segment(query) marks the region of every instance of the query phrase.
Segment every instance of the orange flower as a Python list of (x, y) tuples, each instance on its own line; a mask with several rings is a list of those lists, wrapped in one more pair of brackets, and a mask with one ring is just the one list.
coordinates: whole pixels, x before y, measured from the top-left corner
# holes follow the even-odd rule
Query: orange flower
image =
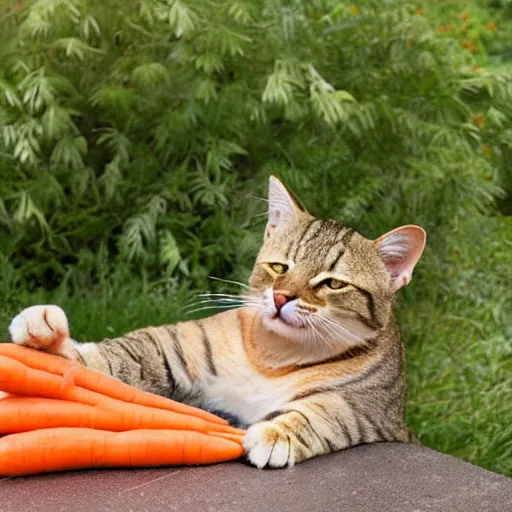
[(485, 154), (491, 154), (492, 151), (490, 146), (487, 144), (483, 146), (481, 151)]
[(424, 10), (420, 8), (416, 9), (416, 15), (424, 15)]
[(476, 66), (472, 66), (471, 71), (476, 72), (481, 70), (482, 68), (478, 66), (474, 65)]
[(497, 27), (495, 23), (488, 23), (486, 26), (487, 29), (495, 31), (496, 29), (497, 31)]
[(477, 53), (478, 50), (474, 43), (468, 40), (464, 40), (460, 45), (471, 53)]
[(479, 128), (480, 129), (484, 129), (485, 127), (485, 119), (483, 114), (482, 113), (478, 113), (473, 116), (472, 119), (473, 124)]
[(350, 5), (349, 9), (351, 13), (355, 16), (356, 16), (360, 14), (360, 10), (357, 6), (353, 5)]
[(456, 30), (456, 27), (453, 25), (446, 25), (448, 26), (444, 26), (436, 28), (436, 32), (439, 33), (447, 32)]
[(468, 13), (466, 12), (464, 12), (462, 16), (462, 20), (465, 22), (467, 21), (468, 17)]

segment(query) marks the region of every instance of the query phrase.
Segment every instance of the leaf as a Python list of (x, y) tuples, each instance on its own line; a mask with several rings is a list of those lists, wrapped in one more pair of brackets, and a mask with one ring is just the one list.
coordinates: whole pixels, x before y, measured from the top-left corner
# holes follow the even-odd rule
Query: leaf
[(342, 91), (335, 91), (334, 87), (323, 79), (311, 64), (308, 68), (310, 84), (310, 95), (314, 110), (328, 125), (333, 126), (341, 122), (345, 121), (348, 117), (347, 113), (342, 106), (336, 93)]
[(172, 274), (181, 261), (181, 257), (178, 245), (174, 237), (170, 231), (166, 230), (159, 234), (160, 246), (160, 259), (163, 264), (166, 265), (166, 271), (168, 274)]
[(218, 97), (216, 90), (216, 85), (214, 81), (208, 79), (204, 79), (199, 82), (196, 91), (196, 98), (202, 101), (207, 104), (212, 100), (216, 100)]
[(68, 58), (69, 57), (76, 58), (80, 60), (84, 60), (87, 54), (104, 54), (105, 51), (95, 48), (91, 46), (77, 38), (73, 37), (69, 37), (65, 38), (61, 38), (56, 40), (52, 43), (52, 48), (63, 50)]
[(277, 104), (275, 105), (285, 106), (292, 101), (293, 95), (293, 90), (291, 78), (283, 71), (276, 71), (269, 76), (262, 96), (262, 100), (264, 103)]
[(185, 35), (187, 35), (195, 29), (197, 15), (189, 8), (180, 0), (172, 0), (168, 14), (168, 21), (174, 32), (175, 36), (179, 38)]
[(5, 205), (4, 201), (0, 198), (0, 224), (4, 225), (10, 232), (13, 230), (13, 223), (5, 206)]
[(109, 201), (113, 198), (116, 192), (120, 186), (122, 180), (122, 176), (121, 171), (119, 165), (119, 158), (115, 158), (106, 165), (104, 173), (99, 177), (98, 183), (103, 187), (105, 195), (105, 199)]
[(124, 251), (127, 255), (129, 261), (141, 261), (146, 257), (147, 253), (146, 247), (156, 240), (156, 225), (159, 217), (165, 214), (167, 207), (167, 202), (161, 196), (155, 195), (150, 199), (141, 212), (130, 217), (125, 223), (121, 240), (121, 245)]
[(220, 72), (224, 69), (224, 65), (220, 56), (213, 53), (209, 53), (197, 56), (195, 60), (195, 65), (198, 70), (202, 70), (207, 74), (211, 74), (216, 72)]
[(30, 73), (22, 80), (18, 86), (18, 88), (23, 94), (22, 99), (23, 103), (28, 106), (29, 110), (33, 113), (39, 112), (43, 107), (48, 105), (54, 101), (54, 89), (47, 77), (44, 68), (41, 68)]
[(343, 101), (356, 102), (356, 100), (353, 95), (352, 96), (349, 92), (342, 90), (335, 90), (333, 93), (333, 97), (337, 100), (339, 101)]
[(13, 220), (19, 224), (27, 224), (31, 219), (35, 218), (37, 221), (41, 229), (46, 232), (50, 232), (50, 229), (43, 212), (37, 207), (27, 192), (21, 191), (18, 206), (13, 216)]
[[(77, 129), (70, 117), (70, 112), (64, 109), (55, 104), (51, 104), (46, 110), (42, 118), (42, 125), (46, 136), (53, 139), (66, 133), (67, 132), (72, 131), (76, 133)], [(71, 111), (71, 113), (76, 113), (75, 111)]]
[(88, 41), (92, 36), (93, 31), (99, 38), (101, 35), (101, 31), (98, 23), (96, 19), (91, 15), (87, 15), (83, 20), (82, 25), (82, 29), (85, 37)]
[(235, 21), (245, 24), (249, 24), (252, 20), (252, 16), (249, 9), (248, 5), (242, 2), (236, 1), (232, 1), (234, 2), (230, 2), (228, 13)]
[(85, 138), (81, 136), (75, 137), (65, 136), (56, 143), (50, 157), (50, 160), (53, 166), (60, 167), (58, 166), (68, 167), (75, 170), (83, 169), (84, 163), (82, 158), (87, 152), (87, 143)]
[(21, 107), (22, 103), (16, 92), (15, 88), (5, 80), (0, 77), (0, 87), (7, 101), (8, 105), (19, 108)]
[(124, 164), (128, 163), (130, 156), (132, 145), (132, 143), (128, 137), (123, 133), (114, 128), (105, 128), (99, 131), (100, 135), (97, 140), (98, 145), (103, 145), (109, 148), (111, 152), (118, 160), (120, 164)]
[(148, 87), (159, 84), (159, 82), (166, 82), (168, 79), (168, 72), (165, 66), (158, 62), (149, 63), (140, 65), (135, 68), (132, 73), (132, 77), (134, 84), (143, 87)]

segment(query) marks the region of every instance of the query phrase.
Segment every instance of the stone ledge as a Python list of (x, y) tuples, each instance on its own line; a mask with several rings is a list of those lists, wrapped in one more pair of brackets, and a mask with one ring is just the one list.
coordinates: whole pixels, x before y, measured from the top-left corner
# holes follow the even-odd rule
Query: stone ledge
[(223, 512), (314, 512), (318, 511), (383, 512), (501, 512), (512, 511), (512, 480), (456, 459), (419, 446), (396, 443), (381, 443), (352, 448), (343, 452), (313, 459), (288, 470), (257, 470), (238, 462), (198, 468), (174, 468), (90, 471), (72, 472), (24, 478), (0, 480), (0, 512), (94, 512), (98, 511), (149, 512), (171, 511), (188, 512), (206, 511)]

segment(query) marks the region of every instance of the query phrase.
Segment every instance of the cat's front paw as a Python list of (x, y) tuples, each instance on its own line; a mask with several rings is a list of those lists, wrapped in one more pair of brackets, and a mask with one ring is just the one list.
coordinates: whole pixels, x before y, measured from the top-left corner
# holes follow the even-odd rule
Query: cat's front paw
[(60, 307), (53, 305), (37, 305), (25, 309), (14, 318), (9, 327), (11, 338), (14, 343), (52, 352), (57, 352), (61, 344), (70, 337), (67, 317), (64, 312)]
[(294, 449), (290, 437), (282, 427), (278, 424), (270, 422), (262, 422), (254, 425), (249, 428), (245, 436), (244, 445), (249, 462), (259, 468), (269, 467), (278, 468), (286, 466), (292, 467), (295, 462), (295, 458)]

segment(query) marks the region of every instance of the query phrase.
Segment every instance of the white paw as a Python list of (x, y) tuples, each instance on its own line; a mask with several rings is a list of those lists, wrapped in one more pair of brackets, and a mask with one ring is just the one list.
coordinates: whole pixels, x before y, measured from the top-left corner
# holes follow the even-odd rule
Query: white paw
[(30, 307), (24, 310), (13, 319), (9, 327), (9, 331), (11, 336), (12, 341), (18, 344), (29, 346), (36, 349), (47, 349), (59, 344), (69, 338), (69, 330), (67, 317), (64, 312), (60, 307), (53, 305), (40, 305)]
[(244, 446), (246, 450), (248, 459), (252, 464), (259, 468), (263, 468), (266, 466), (277, 468), (286, 466), (290, 467), (294, 465), (295, 461), (294, 449), (289, 436), (282, 427), (275, 423), (269, 422), (263, 422), (254, 425), (249, 428), (246, 434), (244, 442)]

